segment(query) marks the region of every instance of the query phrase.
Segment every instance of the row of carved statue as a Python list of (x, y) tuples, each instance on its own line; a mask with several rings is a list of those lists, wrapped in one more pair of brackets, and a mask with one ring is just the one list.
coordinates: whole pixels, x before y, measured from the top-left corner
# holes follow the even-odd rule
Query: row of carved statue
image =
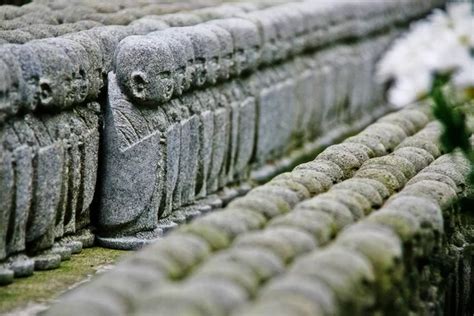
[[(0, 283), (10, 275), (24, 276), (36, 269), (51, 269), (82, 245), (69, 237), (87, 229), (94, 217), (102, 244), (122, 248), (135, 248), (161, 235), (160, 219), (172, 216), (175, 211), (230, 185), (248, 180), (250, 171), (271, 161), (280, 159), (293, 150), (344, 125), (352, 124), (382, 108), (382, 89), (374, 81), (373, 70), (376, 60), (404, 24), (424, 13), (441, 1), (405, 1), (370, 4), (355, 2), (305, 2), (276, 5), (255, 11), (257, 7), (249, 4), (217, 7), (161, 16), (147, 16), (124, 26), (101, 26), (56, 37), (32, 40), (22, 44), (0, 44)], [(0, 11), (4, 21), (15, 20)], [(367, 34), (365, 41), (351, 41)], [(94, 196), (97, 202), (90, 210)]]
[[(213, 86), (184, 93), (156, 106), (145, 106), (133, 103), (120, 89), (118, 74), (109, 73), (108, 102), (105, 113), (105, 125), (103, 149), (104, 161), (101, 177), (103, 181), (100, 191), (99, 225), (101, 234), (111, 244), (110, 237), (116, 237), (117, 247), (135, 247), (134, 241), (141, 245), (143, 238), (124, 238), (150, 230), (149, 239), (161, 235), (158, 219), (171, 215), (173, 211), (215, 192), (231, 184), (248, 179), (250, 169), (262, 165), (271, 160), (280, 158), (306, 141), (311, 141), (342, 125), (356, 123), (383, 105), (381, 87), (376, 84), (372, 76), (374, 64), (396, 33), (389, 34), (353, 45), (340, 45), (321, 51), (296, 57), (287, 62), (264, 68), (251, 75)], [(169, 69), (169, 82), (181, 80), (181, 74)], [(119, 44), (117, 59), (121, 54), (121, 48), (128, 39)]]
[[(210, 9), (204, 10), (202, 14), (170, 15), (163, 19), (158, 16), (151, 16), (140, 19), (127, 26), (102, 26), (57, 37), (30, 41), (24, 44), (5, 44), (0, 46), (0, 83), (0, 122), (7, 117), (34, 110), (38, 107), (45, 109), (61, 109), (90, 100), (95, 100), (107, 74), (112, 68), (112, 61), (118, 43), (125, 37), (159, 31), (143, 37), (130, 37), (121, 44), (121, 53), (116, 56), (119, 80), (129, 97), (140, 103), (167, 101), (173, 93), (178, 94), (190, 87), (198, 87), (232, 75), (236, 76), (243, 72), (254, 70), (260, 65), (270, 65), (306, 50), (314, 49), (334, 40), (363, 35), (407, 20), (423, 13), (432, 5), (431, 1), (420, 2), (404, 1), (373, 5), (344, 2), (330, 3), (309, 2), (281, 5), (262, 10), (245, 13), (239, 6), (228, 8), (221, 14), (209, 14)], [(173, 69), (196, 74), (194, 82), (175, 85), (165, 78), (154, 82), (152, 87), (145, 86), (153, 84), (145, 76), (169, 72)], [(214, 17), (235, 16), (236, 18), (220, 19), (191, 28), (182, 27), (159, 32), (174, 25), (186, 25)], [(143, 64), (128, 55), (140, 53), (156, 60)], [(120, 67), (125, 63), (136, 62), (128, 67)], [(182, 54), (177, 58), (176, 50), (181, 50)], [(380, 10), (383, 15), (382, 19), (376, 15)]]

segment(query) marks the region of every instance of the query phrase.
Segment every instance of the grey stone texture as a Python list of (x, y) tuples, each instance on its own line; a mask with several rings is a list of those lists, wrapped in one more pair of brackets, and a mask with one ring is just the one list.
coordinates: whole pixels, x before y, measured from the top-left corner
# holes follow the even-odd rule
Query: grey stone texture
[[(431, 119), (428, 112), (414, 107), (386, 116), (357, 135), (320, 153), (315, 159), (250, 190), (250, 171), (290, 162), (288, 156), (325, 137), (337, 135), (375, 119), (386, 108), (382, 101), (383, 87), (377, 85), (372, 75), (377, 59), (407, 22), (425, 14), (442, 1), (386, 3), (374, 5), (350, 3), (277, 3), (270, 1), (224, 4), (201, 0), (193, 4), (122, 0), (104, 4), (97, 1), (36, 0), (22, 7), (0, 6), (0, 284), (7, 284), (15, 277), (31, 275), (34, 270), (49, 270), (95, 242), (90, 219), (98, 227), (100, 245), (122, 249), (135, 249), (159, 240), (104, 279), (66, 302), (78, 307), (87, 303), (90, 314), (155, 313), (156, 303), (170, 315), (186, 311), (213, 314), (231, 313), (261, 291), (260, 286), (306, 253), (318, 253), (313, 257), (319, 265), (340, 258), (354, 261), (354, 272), (342, 264), (311, 285), (295, 285), (300, 275), (288, 277), (254, 305), (264, 311), (336, 312), (336, 304), (359, 311), (373, 302), (349, 302), (348, 291), (366, 293), (368, 285), (384, 289), (393, 271), (370, 271), (365, 264), (380, 259), (371, 257), (377, 246), (365, 240), (379, 234), (383, 245), (392, 243), (392, 237), (370, 225), (370, 233), (353, 232), (363, 246), (341, 243), (335, 250), (319, 253), (319, 248), (336, 237), (342, 229), (368, 216), (387, 201), (388, 218), (394, 221), (390, 208), (422, 198), (445, 209), (465, 190), (466, 163), (443, 160), (424, 169), (443, 153), (438, 144), (439, 126), (432, 124), (416, 135)], [(435, 245), (442, 226), (435, 206), (425, 218), (421, 208), (400, 206), (405, 217), (397, 224), (406, 241), (411, 231)], [(282, 294), (295, 287), (294, 297), (306, 307), (296, 306)], [(437, 235), (431, 239), (423, 221), (433, 222)], [(51, 314), (78, 313), (80, 308), (64, 309), (60, 306)], [(387, 247), (385, 255), (400, 259), (393, 247)], [(276, 304), (267, 299), (271, 294), (283, 298)], [(134, 300), (144, 301), (139, 310), (134, 310)], [(221, 257), (210, 252), (226, 248)], [(171, 280), (188, 278), (178, 286)], [(341, 248), (353, 249), (342, 255)], [(342, 277), (333, 276), (340, 269)]]

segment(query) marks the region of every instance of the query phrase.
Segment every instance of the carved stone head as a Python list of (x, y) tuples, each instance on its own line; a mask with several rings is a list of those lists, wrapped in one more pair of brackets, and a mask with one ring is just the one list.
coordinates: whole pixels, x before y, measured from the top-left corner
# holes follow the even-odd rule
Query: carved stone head
[(234, 48), (232, 35), (228, 31), (221, 27), (215, 24), (211, 23), (206, 23), (202, 26), (204, 26), (213, 32), (217, 37), (219, 41), (220, 46), (219, 53), (220, 57), (219, 60), (219, 67), (218, 78), (221, 80), (227, 80), (230, 76), (231, 70), (233, 66), (233, 56)]
[(239, 18), (229, 18), (231, 19), (217, 20), (212, 22), (228, 31), (232, 35), (234, 46), (234, 60), (233, 75), (238, 75), (242, 73), (256, 69), (260, 61), (260, 57), (261, 41), (258, 30), (257, 25), (252, 22), (251, 21)]
[(56, 108), (60, 109), (72, 105), (73, 88), (73, 81), (74, 67), (72, 61), (62, 49), (55, 45), (50, 44), (43, 40), (38, 40), (30, 42), (24, 45), (29, 47), (37, 57), (41, 66), (41, 76), (39, 80), (39, 87), (40, 93), (39, 102), (41, 107), (49, 109)]
[(256, 12), (250, 12), (240, 17), (248, 20), (257, 25), (259, 32), (261, 43), (261, 57), (260, 55), (261, 62), (267, 65), (271, 65), (276, 60), (277, 50), (278, 49), (276, 45), (277, 37), (277, 32), (273, 21), (268, 14), (265, 14), (265, 11), (260, 11)]
[(219, 53), (220, 45), (217, 36), (209, 29), (203, 26), (194, 26), (192, 27), (185, 27), (180, 29), (190, 38), (193, 45), (195, 60), (195, 77), (194, 84), (198, 87), (202, 86), (206, 83), (212, 84), (216, 84), (219, 67)]
[(87, 95), (89, 99), (96, 99), (103, 85), (103, 65), (102, 52), (99, 44), (89, 36), (86, 31), (79, 32), (67, 34), (61, 37), (75, 42), (81, 46), (85, 50), (87, 57), (88, 62), (84, 65), (85, 73), (87, 78), (88, 86), (88, 90)]
[(12, 46), (12, 51), (16, 56), (20, 67), (22, 82), (20, 86), (21, 106), (28, 111), (32, 111), (35, 110), (40, 101), (40, 87), (39, 83), (42, 73), (42, 68), (40, 62), (29, 45), (18, 45), (13, 47)]
[(12, 44), (5, 44), (0, 47), (0, 68), (7, 69), (0, 75), (4, 81), (0, 87), (0, 113), (4, 113), (6, 115), (12, 115), (17, 113), (21, 104), (21, 86), (23, 83), (20, 64), (12, 49), (16, 45)]
[(121, 41), (117, 49), (115, 57), (115, 70), (118, 82), (123, 91), (134, 101), (140, 104), (149, 105), (165, 102), (171, 99), (175, 86), (175, 81), (173, 80), (172, 73), (177, 67), (170, 48), (168, 44), (152, 36), (130, 36)]
[(178, 96), (189, 89), (193, 81), (194, 65), (194, 52), (191, 41), (189, 39), (183, 32), (179, 32), (179, 29), (170, 29), (171, 31), (167, 30), (150, 33), (146, 36), (151, 36), (167, 44), (171, 51), (177, 68), (174, 70), (172, 75), (175, 82), (174, 94)]
[(8, 114), (10, 105), (9, 98), (9, 91), (11, 84), (10, 72), (8, 67), (0, 58), (0, 123), (3, 122)]
[(86, 72), (89, 71), (90, 64), (86, 50), (78, 43), (65, 38), (50, 38), (43, 40), (47, 43), (55, 46), (62, 50), (69, 58), (71, 60), (73, 68), (72, 78), (72, 88), (71, 95), (66, 96), (68, 97), (67, 103), (71, 104), (77, 104), (85, 101), (88, 94), (89, 86), (89, 80)]

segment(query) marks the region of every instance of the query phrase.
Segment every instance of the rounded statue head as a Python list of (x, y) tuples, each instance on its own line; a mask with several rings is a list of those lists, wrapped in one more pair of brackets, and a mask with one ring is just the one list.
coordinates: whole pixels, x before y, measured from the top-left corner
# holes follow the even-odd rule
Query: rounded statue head
[(190, 13), (173, 13), (171, 14), (160, 15), (160, 20), (161, 20), (168, 24), (171, 27), (183, 27), (187, 26), (196, 25), (203, 22), (202, 18), (194, 14)]
[(169, 25), (160, 19), (159, 16), (146, 16), (134, 21), (127, 26), (130, 28), (132, 34), (140, 35), (144, 35), (149, 33), (158, 31), (163, 30), (169, 27)]
[(228, 31), (232, 35), (234, 46), (234, 60), (233, 75), (238, 75), (243, 72), (247, 72), (256, 69), (260, 61), (261, 38), (260, 38), (257, 25), (248, 20), (240, 18), (229, 18), (231, 19), (217, 20), (213, 22)]
[(260, 58), (262, 63), (268, 65), (273, 64), (276, 59), (277, 49), (276, 43), (277, 39), (277, 32), (273, 21), (265, 11), (256, 11), (258, 12), (253, 12), (240, 16), (240, 17), (248, 20), (255, 24), (259, 30), (259, 34), (261, 43), (261, 53)]
[(292, 9), (288, 9), (288, 6), (282, 6), (279, 10), (286, 22), (284, 25), (286, 29), (285, 33), (287, 36), (287, 41), (290, 48), (289, 54), (293, 56), (299, 54), (303, 52), (305, 48), (305, 44), (304, 37), (306, 29), (305, 18), (299, 9), (301, 5), (298, 3), (294, 3), (289, 5)]
[(62, 50), (70, 59), (73, 67), (72, 80), (72, 87), (71, 94), (67, 96), (67, 102), (71, 104), (78, 104), (84, 102), (88, 94), (89, 88), (89, 79), (86, 72), (89, 71), (90, 65), (88, 55), (85, 49), (78, 43), (69, 39), (59, 37), (57, 38), (51, 38), (43, 40), (47, 43), (55, 46)]
[(85, 50), (87, 58), (87, 63), (83, 66), (87, 78), (88, 86), (87, 97), (92, 100), (97, 98), (103, 85), (103, 67), (102, 52), (100, 47), (98, 43), (89, 36), (87, 32), (83, 31), (69, 34), (60, 37), (73, 41), (81, 46)]
[(26, 111), (34, 111), (40, 102), (40, 95), (41, 91), (39, 82), (42, 74), (42, 68), (40, 62), (29, 45), (17, 45), (11, 49), (17, 57), (20, 68), (23, 83), (20, 87), (21, 105)]
[(36, 40), (26, 44), (37, 57), (41, 66), (41, 76), (39, 80), (39, 91), (40, 89), (39, 105), (46, 109), (61, 109), (72, 105), (72, 97), (74, 88), (73, 84), (74, 66), (72, 61), (62, 49), (43, 40)]
[(22, 105), (22, 93), (24, 82), (22, 75), (21, 66), (18, 57), (14, 51), (14, 48), (22, 45), (10, 44), (6, 44), (1, 46), (0, 47), (0, 60), (6, 70), (5, 73), (2, 69), (2, 80), (5, 80), (1, 87), (0, 106), (0, 111), (9, 116), (18, 113)]
[(205, 26), (211, 30), (217, 37), (219, 41), (220, 45), (220, 57), (219, 61), (220, 61), (218, 76), (218, 80), (227, 80), (230, 76), (231, 70), (233, 66), (233, 56), (234, 48), (232, 35), (228, 31), (221, 27), (211, 22), (205, 23)]
[(114, 65), (118, 82), (120, 86), (130, 99), (140, 104), (149, 105), (154, 105), (170, 100), (173, 94), (175, 83), (172, 77), (172, 72), (177, 68), (171, 51), (167, 43), (162, 42), (155, 37), (149, 36), (130, 36), (121, 41), (116, 51)]
[(188, 60), (194, 59), (194, 53), (192, 49), (192, 44), (191, 47), (186, 45), (186, 40), (188, 40), (185, 35), (175, 32), (157, 31), (146, 35), (155, 38), (161, 42), (166, 43), (170, 49), (174, 59), (176, 67), (172, 72), (172, 77), (175, 82), (174, 91), (175, 97), (180, 95), (189, 88), (188, 81), (193, 79), (187, 79), (187, 75)]
[(272, 8), (268, 10), (268, 15), (276, 31), (277, 35), (277, 39), (275, 43), (276, 45), (276, 54), (275, 58), (279, 61), (285, 60), (290, 55), (291, 47), (291, 43), (288, 41), (291, 36), (291, 27), (288, 20), (284, 14), (279, 10)]
[(182, 29), (191, 41), (193, 46), (195, 59), (195, 77), (194, 84), (198, 87), (202, 86), (206, 83), (212, 84), (216, 84), (219, 67), (219, 50), (220, 46), (218, 38), (214, 33), (204, 26), (194, 26), (192, 27), (186, 27)]
[(10, 72), (8, 66), (0, 58), (0, 123), (4, 121), (10, 111), (9, 92), (11, 84), (12, 84), (10, 76)]

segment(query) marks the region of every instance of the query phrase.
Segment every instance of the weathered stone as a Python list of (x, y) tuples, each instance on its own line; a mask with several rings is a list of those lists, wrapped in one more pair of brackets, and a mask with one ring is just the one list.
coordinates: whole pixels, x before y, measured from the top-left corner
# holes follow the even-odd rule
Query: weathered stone
[(391, 194), (399, 190), (402, 186), (399, 180), (396, 176), (392, 174), (391, 169), (390, 171), (380, 168), (368, 167), (364, 169), (357, 171), (354, 177), (357, 178), (366, 178), (379, 181), (388, 189)]
[(166, 23), (170, 26), (173, 27), (179, 27), (195, 25), (203, 22), (202, 18), (190, 12), (188, 13), (177, 13), (161, 15), (158, 18)]
[(272, 219), (268, 224), (269, 227), (274, 226), (293, 226), (306, 231), (314, 236), (318, 244), (324, 244), (330, 239), (334, 231), (334, 220), (330, 215), (320, 212), (313, 212), (309, 210), (299, 209), (288, 214)]
[(342, 189), (351, 190), (361, 194), (370, 201), (371, 205), (375, 208), (382, 205), (383, 199), (376, 189), (374, 189), (371, 185), (367, 184), (361, 179), (349, 179), (342, 182), (332, 187), (331, 191), (333, 190), (337, 191), (338, 189)]
[(414, 165), (411, 161), (405, 158), (399, 156), (393, 155), (389, 155), (385, 156), (371, 159), (364, 163), (361, 169), (371, 166), (383, 166), (381, 167), (390, 166), (395, 167), (401, 171), (406, 179), (412, 178), (416, 173), (416, 169)]
[(342, 168), (332, 161), (320, 159), (319, 158), (310, 162), (301, 164), (297, 166), (294, 170), (307, 170), (307, 169), (325, 174), (327, 176), (332, 180), (332, 183), (336, 183), (341, 181), (343, 179), (344, 175)]
[(0, 50), (1, 61), (0, 66), (5, 72), (2, 76), (2, 82), (1, 86), (2, 92), (2, 96), (0, 106), (0, 117), (3, 121), (8, 116), (16, 114), (20, 108), (21, 104), (21, 94), (22, 86), (25, 84), (22, 78), (21, 66), (12, 49), (12, 48), (16, 46), (8, 44), (1, 47)]
[(432, 172), (426, 171), (428, 172), (423, 172), (417, 175), (407, 182), (406, 186), (409, 186), (418, 182), (426, 180), (440, 182), (446, 184), (458, 193), (460, 193), (462, 189), (458, 187), (454, 181), (449, 177), (443, 174)]
[[(278, 198), (283, 199), (289, 206), (288, 210), (294, 207), (300, 201), (297, 194), (293, 191), (287, 188), (279, 186), (274, 186), (262, 185), (264, 186), (257, 187), (251, 190), (248, 194), (248, 196), (255, 194), (266, 196), (271, 199)], [(281, 210), (287, 210), (285, 208)]]
[(438, 181), (428, 180), (423, 180), (405, 187), (398, 195), (405, 195), (422, 197), (427, 198), (432, 201), (436, 203), (443, 209), (447, 209), (453, 202), (457, 197), (456, 193), (451, 187), (444, 183)]
[(179, 31), (179, 29), (166, 29), (165, 31), (153, 32), (147, 35), (150, 36), (156, 36), (162, 41), (166, 41), (173, 55), (173, 58), (178, 67), (171, 75), (174, 77), (175, 85), (174, 94), (178, 96), (191, 87), (194, 74), (194, 60), (195, 58), (192, 43), (188, 37), (184, 33)]
[(398, 149), (393, 152), (393, 155), (396, 156), (402, 157), (410, 161), (414, 166), (417, 172), (421, 171), (424, 168), (434, 160), (433, 156), (426, 151), (425, 150), (413, 147), (404, 147)]
[(293, 315), (303, 316), (316, 315), (323, 315), (322, 308), (315, 302), (304, 297), (295, 295), (287, 296), (283, 295), (277, 299), (279, 300), (269, 299), (258, 301), (251, 305), (249, 304), (237, 309), (233, 315), (251, 316), (264, 315), (272, 315), (276, 316)]
[(117, 76), (117, 81), (126, 94), (135, 102), (151, 106), (170, 100), (174, 91), (175, 83), (171, 75), (174, 71), (178, 68), (168, 45), (155, 37), (139, 36), (129, 36), (118, 44), (114, 65)]
[(243, 72), (249, 72), (255, 70), (258, 65), (260, 56), (260, 39), (258, 35), (258, 30), (256, 25), (247, 20), (236, 18), (229, 18), (227, 19), (215, 20), (209, 23), (214, 23), (229, 32), (232, 36), (233, 40), (234, 52), (233, 56), (234, 62), (231, 74), (234, 75), (239, 75)]
[(243, 288), (249, 295), (255, 295), (258, 289), (259, 281), (260, 281), (258, 275), (248, 265), (233, 261), (222, 262), (211, 259), (202, 266), (196, 270), (190, 278), (188, 282), (193, 282), (203, 280), (208, 280), (212, 281), (214, 279), (228, 281)]
[(351, 227), (343, 232), (337, 239), (338, 245), (352, 249), (361, 253), (371, 262), (376, 276), (377, 290), (382, 291), (376, 295), (382, 295), (388, 291), (392, 285), (392, 282), (396, 282), (401, 279), (402, 275), (401, 265), (402, 249), (400, 240), (392, 231), (383, 225), (365, 223), (361, 223)]
[(11, 52), (17, 56), (17, 60), (20, 67), (21, 76), (22, 80), (22, 84), (19, 85), (21, 97), (21, 107), (27, 111), (35, 110), (39, 102), (40, 94), (40, 88), (39, 83), (42, 73), (42, 67), (38, 59), (32, 49), (27, 45), (15, 45), (11, 47)]
[(162, 21), (156, 19), (144, 17), (134, 21), (128, 25), (128, 28), (130, 28), (132, 34), (138, 34), (136, 35), (146, 34), (151, 32), (158, 31), (165, 29), (169, 27), (169, 25)]
[(307, 190), (305, 186), (294, 180), (290, 179), (274, 179), (272, 180), (265, 185), (270, 186), (275, 186), (280, 187), (287, 188), (296, 193), (300, 201), (310, 198), (310, 194), (308, 190)]
[(297, 206), (297, 209), (307, 209), (316, 212), (321, 212), (326, 213), (330, 215), (334, 218), (336, 229), (339, 230), (348, 225), (354, 221), (354, 217), (349, 209), (343, 204), (334, 200), (326, 199), (317, 197), (301, 203)]
[[(105, 159), (102, 180), (100, 208), (98, 223), (103, 227), (103, 232), (107, 234), (117, 234), (116, 226), (126, 227), (126, 224), (133, 224), (122, 232), (129, 231), (133, 233), (145, 230), (152, 230), (156, 227), (158, 210), (149, 208), (149, 202), (155, 191), (156, 172), (160, 158), (160, 132), (156, 131), (140, 140), (137, 129), (146, 127), (146, 123), (140, 121), (141, 116), (134, 114), (133, 118), (137, 121), (130, 125), (130, 115), (127, 121), (124, 121), (124, 115), (129, 115), (134, 113), (132, 105), (121, 99), (120, 93), (112, 75), (109, 75), (109, 98), (104, 120), (106, 128), (105, 133), (106, 140), (103, 147)], [(130, 178), (135, 179), (133, 183), (129, 182)], [(160, 204), (152, 205), (155, 209)]]
[(255, 97), (245, 97), (232, 108), (238, 111), (238, 134), (236, 142), (236, 151), (234, 165), (234, 174), (239, 178), (245, 177), (250, 163), (254, 155), (255, 140), (257, 116), (257, 108)]
[(335, 314), (338, 309), (337, 307), (336, 300), (332, 291), (325, 283), (320, 280), (298, 275), (290, 275), (276, 279), (269, 284), (262, 290), (262, 294), (259, 300), (278, 300), (284, 297), (290, 299), (295, 296), (302, 296), (315, 303), (318, 304), (325, 313), (330, 314)]
[(433, 162), (433, 164), (427, 167), (420, 172), (420, 176), (424, 174), (425, 173), (434, 173), (447, 176), (448, 177), (455, 182), (456, 186), (457, 186), (462, 189), (465, 187), (466, 183), (466, 179), (465, 175), (468, 174), (469, 170), (462, 170), (467, 172), (462, 173), (450, 164), (434, 164)]
[(411, 214), (407, 212), (401, 212), (396, 209), (385, 208), (381, 210), (372, 214), (366, 220), (370, 222), (374, 222), (388, 226), (395, 231), (400, 238), (404, 242), (410, 242), (415, 235), (419, 233), (420, 228), (420, 224), (416, 217)]
[(39, 271), (54, 269), (60, 266), (61, 259), (60, 255), (54, 254), (46, 254), (44, 255), (40, 255), (33, 258), (35, 263), (34, 266), (35, 270), (41, 270)]
[(396, 149), (407, 147), (414, 147), (426, 150), (427, 151), (435, 158), (440, 157), (441, 153), (438, 147), (434, 144), (423, 139), (422, 139), (415, 136), (408, 138), (405, 140), (399, 145), (398, 145)]
[(3, 266), (0, 266), (0, 285), (7, 285), (12, 283), (13, 282), (14, 274), (13, 270), (11, 270)]
[(262, 247), (271, 250), (285, 262), (289, 261), (299, 254), (310, 251), (316, 247), (316, 245), (311, 235), (302, 230), (288, 227), (273, 227), (257, 232), (253, 232), (239, 236), (235, 241), (235, 247)]
[(8, 267), (14, 272), (14, 276), (17, 277), (25, 277), (30, 276), (33, 274), (34, 270), (35, 261), (23, 254), (15, 254), (17, 255), (10, 256), (8, 259)]
[(10, 220), (10, 215), (12, 204), (14, 197), (15, 184), (14, 171), (12, 164), (14, 158), (12, 157), (11, 148), (6, 148), (5, 139), (5, 132), (2, 130), (0, 135), (2, 136), (2, 149), (0, 152), (0, 211), (1, 218), (0, 225), (0, 260), (3, 260), (7, 254), (7, 233)]
[(63, 49), (48, 43), (44, 40), (32, 41), (26, 44), (37, 58), (41, 66), (41, 76), (38, 81), (39, 87), (39, 105), (45, 109), (58, 108), (60, 109), (71, 106), (73, 103), (71, 96), (74, 96), (75, 83), (73, 83), (74, 66), (73, 62)]
[(322, 281), (333, 291), (338, 302), (343, 309), (347, 304), (355, 308), (363, 308), (365, 306), (369, 306), (374, 303), (373, 286), (375, 279), (373, 268), (368, 260), (362, 255), (355, 251), (346, 248), (338, 247), (332, 247), (323, 251), (315, 252), (298, 260), (290, 269), (291, 274), (316, 278)]
[(420, 226), (425, 227), (427, 226), (439, 232), (444, 232), (444, 222), (440, 206), (438, 205), (428, 197), (423, 196), (405, 195), (394, 195), (385, 205), (391, 209), (395, 209), (401, 212), (407, 212), (413, 215), (420, 222)]
[(272, 199), (265, 198), (253, 195), (255, 196), (249, 196), (238, 198), (229, 203), (228, 206), (230, 208), (242, 208), (252, 210), (258, 213), (264, 215), (268, 219), (276, 217), (282, 214), (287, 211), (284, 207), (280, 207), (277, 201)]
[(328, 151), (324, 151), (318, 155), (316, 161), (321, 160), (327, 160), (333, 162), (339, 166), (343, 170), (344, 174), (344, 178), (352, 177), (353, 173), (362, 165), (357, 158), (352, 154), (348, 152), (344, 151), (334, 152)]
[(415, 133), (418, 130), (419, 126), (417, 126), (411, 121), (405, 118), (398, 112), (396, 113), (392, 113), (385, 116), (378, 120), (378, 121), (383, 123), (385, 122), (394, 124), (398, 126), (404, 130), (407, 135), (411, 135)]
[(361, 194), (351, 190), (339, 188), (338, 190), (331, 190), (327, 192), (316, 197), (318, 199), (328, 200), (332, 201), (336, 201), (346, 206), (350, 211), (355, 220), (359, 220), (360, 219), (372, 211), (370, 200)]
[(89, 67), (85, 72), (88, 82), (88, 91), (87, 96), (89, 100), (96, 99), (100, 91), (104, 84), (103, 81), (104, 63), (101, 48), (101, 44), (95, 41), (93, 37), (90, 36), (88, 32), (81, 31), (83, 32), (72, 33), (64, 35), (63, 38), (71, 40), (79, 44), (83, 47), (87, 53), (87, 58), (89, 61)]
[(359, 143), (364, 145), (368, 147), (374, 152), (375, 156), (381, 156), (386, 154), (387, 150), (385, 146), (376, 138), (372, 135), (366, 134), (358, 134), (358, 135), (347, 138), (343, 143)]
[[(240, 216), (235, 216), (229, 219), (224, 213), (223, 215), (218, 212), (214, 213), (211, 213), (203, 217), (197, 219), (193, 224), (200, 225), (202, 224), (206, 225), (210, 225), (212, 227), (223, 232), (231, 238), (233, 238), (248, 231), (252, 225), (258, 229), (259, 223), (255, 221), (255, 217), (260, 215), (258, 213), (254, 213), (252, 217), (247, 217), (244, 213)], [(235, 213), (234, 213), (234, 215), (240, 215)]]
[(66, 95), (67, 104), (78, 104), (84, 102), (89, 92), (89, 83), (87, 75), (87, 72), (90, 71), (91, 66), (89, 63), (88, 53), (82, 45), (72, 40), (64, 38), (50, 38), (48, 39), (44, 39), (40, 41), (56, 47), (65, 53), (71, 62), (73, 67), (72, 72), (71, 90), (69, 95)]
[(284, 173), (277, 176), (271, 181), (286, 180), (290, 180), (295, 181), (299, 183), (305, 187), (311, 195), (315, 195), (323, 192), (324, 190), (320, 182), (314, 177), (312, 175), (314, 171), (310, 170), (295, 170), (295, 171)]

